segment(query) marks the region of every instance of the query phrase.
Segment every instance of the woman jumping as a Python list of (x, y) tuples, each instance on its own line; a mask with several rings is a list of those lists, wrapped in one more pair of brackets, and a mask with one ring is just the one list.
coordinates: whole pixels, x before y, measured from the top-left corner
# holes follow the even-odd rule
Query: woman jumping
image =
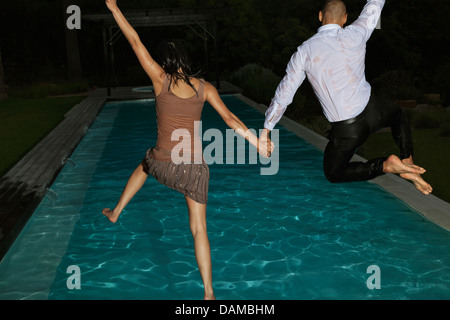
[[(268, 157), (275, 146), (263, 144), (259, 145), (259, 140), (224, 104), (215, 88), (207, 82), (192, 75), (191, 69), (186, 53), (179, 42), (165, 42), (160, 48), (160, 61), (156, 62), (149, 53), (141, 41), (137, 33), (128, 22), (117, 5), (117, 0), (106, 0), (106, 4), (139, 60), (140, 64), (152, 81), (156, 98), (156, 107), (158, 126), (158, 136), (156, 146), (147, 151), (146, 155), (141, 163), (132, 174), (115, 208), (103, 210), (103, 214), (108, 217), (111, 222), (115, 223), (123, 210), (133, 197), (139, 191), (150, 173), (159, 182), (181, 193), (185, 196), (188, 209), (190, 228), (194, 239), (195, 255), (204, 286), (204, 300), (215, 299), (213, 290), (210, 246), (207, 234), (206, 212), (209, 181), (209, 169), (203, 158), (200, 137), (197, 132), (203, 106), (206, 100), (216, 110), (229, 127), (233, 129), (256, 147), (261, 155)], [(183, 135), (182, 161), (178, 161), (181, 153), (173, 151), (179, 149), (180, 141), (172, 141), (173, 133), (179, 133)], [(187, 135), (190, 139), (184, 139)]]

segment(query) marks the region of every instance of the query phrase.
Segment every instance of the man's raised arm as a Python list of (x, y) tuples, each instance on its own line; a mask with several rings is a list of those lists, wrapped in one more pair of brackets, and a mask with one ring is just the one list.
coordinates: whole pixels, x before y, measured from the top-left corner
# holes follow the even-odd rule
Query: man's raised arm
[(375, 29), (381, 16), (381, 12), (385, 4), (385, 0), (368, 0), (361, 13), (357, 20), (350, 25), (349, 28), (354, 28), (363, 33), (366, 43), (370, 37)]

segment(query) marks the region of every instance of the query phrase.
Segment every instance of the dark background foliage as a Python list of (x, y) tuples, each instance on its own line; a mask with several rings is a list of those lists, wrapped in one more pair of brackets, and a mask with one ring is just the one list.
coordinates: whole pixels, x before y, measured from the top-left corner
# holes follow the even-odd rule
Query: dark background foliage
[[(448, 46), (449, 40), (450, 2), (434, 0), (388, 0), (382, 13), (382, 30), (376, 30), (368, 44), (367, 64), (367, 77), (376, 89), (396, 99), (419, 99), (425, 93), (440, 93), (445, 106), (450, 104), (448, 92), (450, 67)], [(211, 60), (219, 58), (221, 75), (225, 77), (240, 68), (251, 63), (268, 69), (278, 76), (283, 76), (286, 65), (298, 45), (315, 33), (320, 24), (317, 17), (323, 1), (311, 0), (177, 0), (157, 1), (153, 0), (123, 0), (118, 3), (124, 12), (171, 7), (210, 7), (228, 9), (218, 17), (218, 35), (219, 54), (216, 58), (210, 49)], [(3, 63), (5, 83), (10, 86), (23, 85), (39, 81), (57, 81), (68, 77), (65, 35), (66, 1), (48, 0), (4, 0), (0, 12), (0, 45)], [(104, 86), (103, 40), (100, 25), (82, 20), (82, 29), (78, 31), (82, 77), (93, 85)], [(192, 54), (200, 62), (198, 68), (203, 68), (207, 77), (215, 71), (203, 64), (203, 42), (191, 29), (184, 27), (168, 27), (164, 28), (138, 28), (139, 33), (151, 52), (162, 38), (180, 38), (185, 39)], [(116, 44), (115, 50), (118, 85), (146, 81), (127, 43), (122, 37)], [(82, 14), (108, 13), (104, 1), (75, 0), (68, 3), (80, 6)], [(346, 0), (350, 23), (355, 20), (366, 2), (362, 0)]]

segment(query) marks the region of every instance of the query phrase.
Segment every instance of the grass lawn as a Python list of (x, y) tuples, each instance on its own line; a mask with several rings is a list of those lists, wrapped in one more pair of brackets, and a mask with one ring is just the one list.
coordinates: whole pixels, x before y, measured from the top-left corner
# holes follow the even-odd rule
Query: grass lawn
[[(428, 170), (423, 176), (426, 181), (431, 184), (434, 190), (433, 194), (438, 197), (450, 203), (450, 168), (449, 164), (450, 150), (450, 139), (440, 136), (440, 129), (416, 129), (412, 131), (415, 153), (414, 158), (414, 162)], [(367, 159), (374, 158), (385, 155), (398, 154), (398, 149), (395, 144), (390, 132), (383, 132), (372, 135), (362, 147), (358, 153)]]
[(82, 101), (86, 97), (80, 96), (72, 97), (23, 99), (19, 98), (10, 98), (0, 103), (0, 176), (4, 175), (16, 163), (54, 128), (64, 119), (64, 115), (73, 107)]

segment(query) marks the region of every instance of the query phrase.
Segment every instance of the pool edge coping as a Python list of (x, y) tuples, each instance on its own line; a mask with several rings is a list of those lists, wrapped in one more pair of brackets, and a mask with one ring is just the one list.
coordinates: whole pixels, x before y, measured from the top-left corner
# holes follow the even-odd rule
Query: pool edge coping
[(4, 206), (1, 211), (0, 236), (0, 260), (1, 262), (25, 226), (36, 209), (44, 198), (47, 191), (51, 186), (71, 155), (85, 135), (99, 113), (107, 101), (107, 97), (98, 93), (97, 89), (86, 96), (80, 103), (76, 104), (66, 113), (61, 121), (22, 157), (0, 179), (0, 198)]
[[(397, 198), (406, 205), (428, 220), (432, 222), (445, 230), (450, 231), (450, 204), (443, 200), (433, 195), (426, 196), (417, 191), (413, 184), (393, 174), (386, 174), (368, 182), (374, 184)], [(278, 123), (301, 138), (305, 140), (323, 152), (328, 142), (326, 138), (285, 116)], [(248, 104), (264, 115), (268, 107), (260, 104), (241, 94), (232, 94), (236, 97)], [(368, 161), (356, 154), (353, 159), (361, 161)]]

